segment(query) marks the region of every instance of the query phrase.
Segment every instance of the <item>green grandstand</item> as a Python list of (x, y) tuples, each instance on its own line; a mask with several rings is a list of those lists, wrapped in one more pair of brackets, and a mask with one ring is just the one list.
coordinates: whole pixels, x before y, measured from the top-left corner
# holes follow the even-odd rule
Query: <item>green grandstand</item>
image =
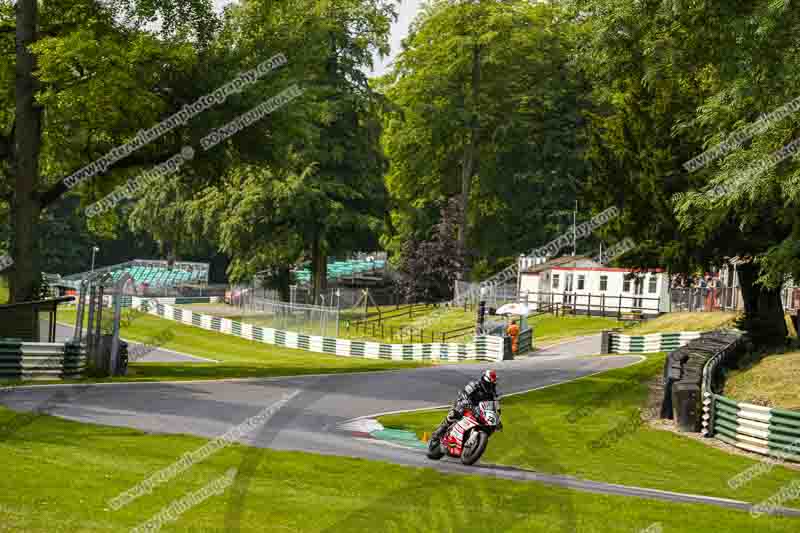
[[(124, 273), (130, 274), (134, 281), (135, 285), (140, 286), (144, 285), (151, 288), (173, 287), (190, 284), (208, 284), (209, 263), (174, 262), (171, 266), (167, 261), (155, 260), (145, 260), (137, 259), (124, 263), (95, 269), (94, 273), (110, 272), (114, 280), (118, 280)], [(73, 285), (88, 276), (89, 271), (64, 277), (63, 280), (66, 284)]]
[[(329, 281), (356, 276), (376, 271), (380, 271), (384, 269), (386, 261), (379, 259), (374, 261), (364, 260), (350, 260), (329, 262), (327, 266), (327, 277)], [(311, 283), (311, 271), (309, 267), (294, 270), (295, 278), (299, 284), (304, 284)]]

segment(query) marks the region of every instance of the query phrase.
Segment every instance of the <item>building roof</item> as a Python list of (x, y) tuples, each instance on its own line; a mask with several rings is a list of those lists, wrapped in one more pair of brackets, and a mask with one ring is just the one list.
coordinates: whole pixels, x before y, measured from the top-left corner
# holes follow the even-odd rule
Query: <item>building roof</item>
[(571, 266), (576, 266), (579, 261), (592, 261), (588, 256), (566, 256), (552, 259), (538, 265), (534, 265), (524, 270), (522, 273), (529, 274), (537, 274), (555, 267), (573, 265)]
[(646, 273), (662, 273), (666, 270), (662, 268), (641, 269), (617, 267), (608, 267), (594, 260), (588, 256), (565, 256), (549, 260), (544, 263), (538, 265), (534, 265), (522, 271), (523, 274), (537, 275), (542, 272), (549, 270), (577, 271), (629, 272)]
[(665, 269), (661, 268), (642, 269), (619, 267), (608, 267), (600, 265), (601, 266), (591, 266), (587, 267), (583, 266), (572, 267), (564, 266), (558, 266), (553, 268), (553, 270), (564, 271), (591, 271), (610, 272), (641, 273), (665, 273)]
[(729, 259), (729, 263), (735, 266), (739, 266), (738, 265), (751, 263), (753, 258), (750, 256), (736, 256), (734, 257)]

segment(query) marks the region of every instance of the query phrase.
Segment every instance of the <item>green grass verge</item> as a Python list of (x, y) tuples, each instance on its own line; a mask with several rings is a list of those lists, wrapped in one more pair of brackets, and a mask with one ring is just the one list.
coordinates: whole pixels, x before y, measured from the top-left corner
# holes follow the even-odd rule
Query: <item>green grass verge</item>
[[(360, 320), (363, 316), (363, 312), (355, 309), (340, 312), (339, 338), (366, 340), (388, 343), (415, 342), (441, 342), (441, 333), (476, 326), (476, 311), (459, 308), (419, 308), (415, 307), (412, 314), (405, 314), (384, 319), (382, 328), (376, 323), (374, 329), (370, 326), (367, 330), (346, 327), (346, 322)], [(597, 333), (603, 330), (621, 327), (623, 323), (613, 318), (601, 317), (541, 315), (531, 318), (529, 322), (535, 326), (535, 338), (537, 343), (541, 341), (549, 342), (567, 338)], [(282, 323), (276, 324), (273, 319), (256, 315), (243, 317), (239, 308), (217, 304), (189, 304), (178, 306), (201, 312), (250, 323), (261, 326), (282, 328)], [(475, 332), (471, 330), (456, 338), (448, 338), (448, 342), (465, 342), (471, 340)], [(393, 314), (398, 312), (394, 306), (385, 306), (380, 308), (382, 312)], [(412, 328), (415, 333), (412, 338), (407, 331), (401, 336), (399, 332), (405, 328)], [(377, 308), (369, 307), (369, 313), (375, 313)], [(420, 329), (424, 331), (421, 341), (418, 335)]]
[(0, 304), (8, 303), (9, 299), (9, 291), (8, 287), (6, 287), (0, 286)]
[(778, 407), (786, 409), (800, 409), (800, 384), (797, 377), (800, 373), (800, 352), (767, 355), (749, 369), (732, 371), (726, 378), (725, 387), (725, 395), (740, 401), (772, 407)]
[[(149, 435), (135, 430), (82, 424), (45, 416), (19, 415), (0, 407), (0, 427), (17, 429), (1, 433), (0, 448), (4, 465), (0, 483), (0, 530), (39, 533), (126, 531), (145, 522), (165, 508), (224, 475), (229, 468), (237, 468), (237, 479), (222, 493), (193, 506), (162, 526), (164, 532), (283, 531), (304, 533), (381, 531), (404, 532), (435, 531), (537, 532), (556, 533), (573, 530), (581, 533), (636, 532), (659, 522), (666, 531), (696, 532), (721, 531), (728, 533), (797, 531), (797, 519), (763, 517), (753, 520), (747, 513), (708, 506), (670, 503), (570, 491), (561, 488), (475, 476), (457, 476), (363, 460), (255, 449), (232, 444), (115, 512), (109, 509), (108, 501), (205, 444), (207, 440), (188, 436)], [(234, 510), (241, 509), (240, 520), (225, 521), (238, 514)]]
[[(344, 336), (350, 336), (354, 338), (363, 338), (385, 342), (400, 342), (398, 337), (392, 339), (390, 327), (398, 330), (404, 327), (424, 328), (428, 336), (423, 338), (426, 342), (430, 342), (429, 331), (439, 332), (474, 326), (476, 317), (475, 311), (465, 311), (461, 308), (455, 309), (438, 310), (434, 309), (415, 315), (413, 319), (402, 317), (386, 320), (384, 324), (384, 334), (372, 335), (354, 331), (348, 333), (346, 329), (340, 328)], [(536, 343), (556, 341), (562, 339), (597, 333), (604, 330), (619, 327), (623, 324), (614, 318), (600, 317), (570, 316), (539, 315), (531, 318), (528, 323), (534, 326), (535, 339)], [(471, 338), (474, 334), (467, 332), (462, 340)], [(416, 337), (413, 342), (421, 342)]]
[(534, 327), (534, 343), (538, 344), (568, 338), (598, 333), (605, 330), (621, 327), (622, 323), (613, 318), (605, 317), (566, 316), (541, 315), (532, 318), (530, 322)]
[[(723, 452), (689, 438), (643, 426), (623, 434), (606, 448), (591, 449), (589, 443), (601, 439), (617, 428), (622, 428), (646, 403), (648, 391), (647, 382), (662, 372), (664, 355), (649, 355), (644, 363), (506, 399), (503, 404), (504, 431), (493, 436), (483, 461), (518, 466), (540, 471), (552, 471), (551, 464), (560, 464), (560, 473), (587, 479), (756, 502), (766, 499), (797, 476), (795, 471), (780, 467), (737, 490), (728, 487), (727, 480), (754, 464), (752, 459)], [(446, 413), (429, 411), (382, 417), (379, 421), (387, 427), (413, 430), (419, 435), (436, 427)], [(584, 416), (571, 423), (567, 417), (584, 406)]]
[(642, 335), (656, 333), (691, 331), (710, 331), (725, 325), (731, 325), (738, 314), (732, 312), (678, 312), (674, 313), (667, 313), (657, 318), (643, 322), (623, 332), (627, 335)]
[[(121, 326), (121, 337), (135, 341), (146, 342), (169, 329), (175, 336), (163, 346), (164, 348), (219, 361), (219, 363), (132, 363), (126, 379), (137, 380), (192, 379), (208, 379), (275, 376), (383, 370), (419, 367), (423, 363), (364, 359), (321, 354), (270, 345), (175, 322), (150, 315), (139, 313), (129, 324)], [(61, 309), (58, 314), (59, 321), (69, 324), (75, 322), (75, 310)]]

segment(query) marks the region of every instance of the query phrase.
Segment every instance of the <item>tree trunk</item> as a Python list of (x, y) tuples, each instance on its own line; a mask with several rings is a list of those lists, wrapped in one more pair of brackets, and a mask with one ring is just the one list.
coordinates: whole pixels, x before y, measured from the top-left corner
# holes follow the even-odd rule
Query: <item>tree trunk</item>
[(288, 265), (284, 266), (280, 266), (279, 271), (278, 280), (279, 278), (278, 289), (279, 295), (281, 300), (285, 302), (289, 302), (291, 297), (290, 295), (291, 273), (290, 267)]
[(327, 287), (327, 259), (326, 250), (319, 234), (315, 234), (312, 245), (312, 271), (313, 287), (312, 292), (313, 300), (312, 305), (320, 305), (320, 295), (324, 292)]
[(464, 278), (468, 271), (467, 251), (469, 198), (471, 183), (477, 169), (478, 147), (480, 136), (479, 107), (480, 83), (480, 47), (476, 44), (473, 49), (472, 76), (472, 116), (469, 128), (469, 141), (465, 147), (462, 163), (461, 184), (461, 190), (459, 199), (460, 217), (458, 235), (458, 250), (461, 257), (465, 258), (464, 267)]
[(745, 314), (743, 326), (751, 336), (754, 343), (758, 346), (784, 344), (788, 335), (788, 331), (785, 320), (785, 314), (780, 295), (780, 289), (769, 289), (755, 282), (758, 275), (758, 267), (752, 263), (738, 265), (737, 269), (743, 301)]
[(41, 108), (36, 104), (35, 99), (38, 83), (33, 74), (36, 67), (36, 61), (29, 48), (36, 40), (38, 12), (37, 0), (19, 0), (17, 4), (16, 23), (16, 111), (14, 159), (15, 163), (15, 192), (12, 206), (14, 270), (11, 279), (11, 302), (34, 300), (40, 279), (39, 222), (41, 207), (38, 195), (39, 177), (39, 157), (41, 142)]

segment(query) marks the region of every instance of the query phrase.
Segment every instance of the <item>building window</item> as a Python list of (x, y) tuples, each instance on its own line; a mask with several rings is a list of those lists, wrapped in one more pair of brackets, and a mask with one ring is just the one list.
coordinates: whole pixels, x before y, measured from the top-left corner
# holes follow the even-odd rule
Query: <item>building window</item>
[(553, 274), (552, 280), (552, 288), (554, 289), (558, 289), (559, 287), (559, 274)]
[(599, 289), (602, 293), (603, 292), (607, 291), (608, 283), (608, 276), (606, 275), (601, 275), (600, 278), (600, 285)]
[(649, 293), (653, 293), (653, 294), (657, 292), (657, 279), (655, 275), (652, 275), (649, 279)]
[(623, 292), (630, 292), (630, 279), (626, 278), (623, 282)]
[(585, 275), (578, 275), (577, 284), (577, 290), (583, 290), (585, 286)]

